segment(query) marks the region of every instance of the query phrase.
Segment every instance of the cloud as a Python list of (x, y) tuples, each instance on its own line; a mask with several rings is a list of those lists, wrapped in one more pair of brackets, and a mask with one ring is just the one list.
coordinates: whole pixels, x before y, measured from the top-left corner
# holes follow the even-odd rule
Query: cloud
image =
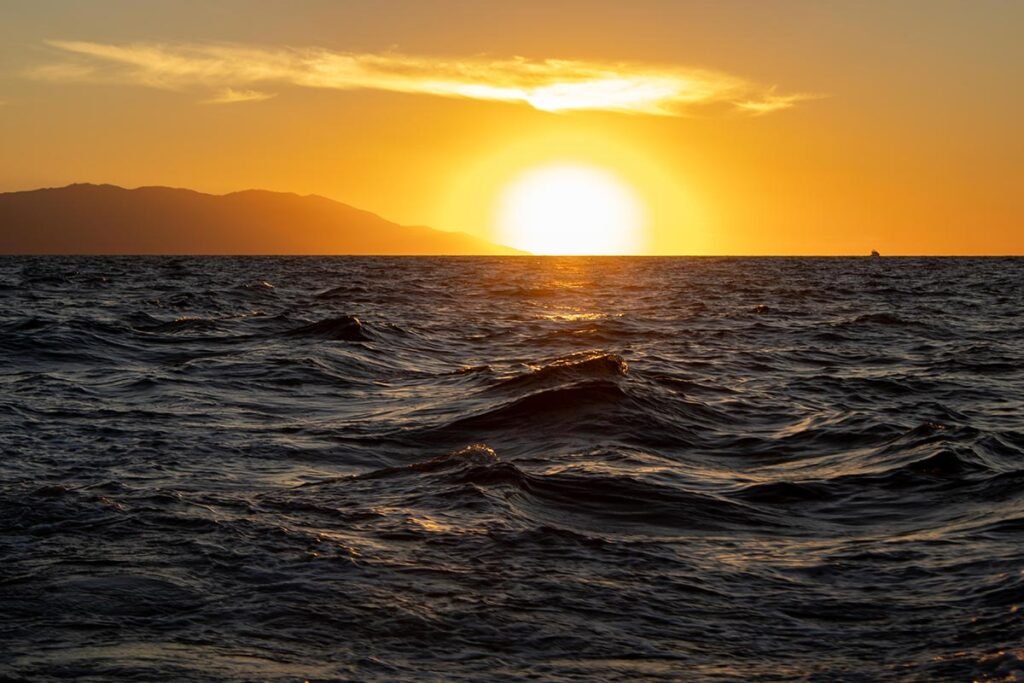
[(391, 53), (346, 53), (313, 48), (299, 49), (267, 48), (208, 44), (174, 45), (150, 43), (114, 44), (73, 41), (49, 41), (50, 45), (67, 54), (64, 62), (37, 67), (27, 74), (36, 79), (67, 82), (113, 82), (173, 90), (205, 88), (221, 93), (204, 101), (220, 103), (254, 101), (272, 96), (249, 88), (271, 84), (344, 90), (365, 89), (526, 104), (543, 111), (599, 110), (675, 117), (700, 106), (719, 105), (758, 115), (785, 109), (810, 96), (797, 94), (784, 95), (737, 77), (713, 71), (682, 67), (556, 59), (534, 60), (518, 57), (505, 59), (420, 57)]
[(268, 93), (255, 90), (238, 90), (231, 88), (226, 88), (214, 97), (202, 101), (203, 103), (210, 104), (230, 104), (235, 103), (263, 101), (275, 97), (277, 93)]
[(97, 70), (92, 66), (86, 64), (67, 62), (43, 65), (31, 68), (28, 72), (29, 76), (37, 80), (60, 82), (93, 80)]
[(799, 102), (816, 99), (821, 99), (824, 95), (806, 94), (777, 95), (773, 89), (763, 93), (759, 99), (753, 100), (737, 101), (733, 103), (737, 108), (757, 116), (775, 112), (793, 107)]

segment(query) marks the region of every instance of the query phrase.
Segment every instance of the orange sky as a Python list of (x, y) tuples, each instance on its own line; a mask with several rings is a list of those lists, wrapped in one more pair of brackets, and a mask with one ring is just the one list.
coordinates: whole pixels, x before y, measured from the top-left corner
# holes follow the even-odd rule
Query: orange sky
[(682, 254), (863, 254), (875, 247), (884, 254), (1024, 254), (1024, 87), (1023, 2), (654, 2), (646, 0), (490, 3), (473, 1), (251, 2), (6, 0), (0, 14), (0, 192), (86, 181), (134, 186), (159, 184), (222, 192), (252, 187), (326, 195), (406, 224), (424, 224), (496, 239), (496, 207), (503, 189), (524, 170), (556, 161), (596, 165), (617, 175), (647, 207), (648, 252)]

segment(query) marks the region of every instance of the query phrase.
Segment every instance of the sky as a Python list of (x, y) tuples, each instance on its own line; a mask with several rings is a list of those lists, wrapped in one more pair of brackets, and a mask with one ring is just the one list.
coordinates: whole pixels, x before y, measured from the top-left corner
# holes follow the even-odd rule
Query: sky
[(213, 193), (259, 188), (330, 197), (400, 222), (502, 239), (502, 206), (523, 177), (554, 166), (593, 169), (614, 180), (642, 209), (642, 232), (627, 250), (655, 254), (926, 254), (1024, 254), (1024, 2), (986, 0), (871, 2), (585, 0), (494, 2), (470, 0), (221, 0), (1, 0), (0, 5), (0, 192), (85, 182), (185, 187)]

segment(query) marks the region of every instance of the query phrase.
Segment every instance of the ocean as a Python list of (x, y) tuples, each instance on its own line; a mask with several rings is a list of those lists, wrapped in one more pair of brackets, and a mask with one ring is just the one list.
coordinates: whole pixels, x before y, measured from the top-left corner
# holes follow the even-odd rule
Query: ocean
[(1014, 681), (1024, 674), (1024, 258), (354, 258), (4, 257), (0, 270), (0, 680), (179, 681), (626, 681)]

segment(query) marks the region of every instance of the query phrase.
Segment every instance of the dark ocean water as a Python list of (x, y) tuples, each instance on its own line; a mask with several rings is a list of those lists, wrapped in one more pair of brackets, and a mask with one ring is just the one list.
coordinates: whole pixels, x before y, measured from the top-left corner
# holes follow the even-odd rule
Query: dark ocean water
[(150, 258), (2, 258), (0, 279), (0, 680), (516, 680), (1015, 681), (1024, 672), (1024, 259)]

